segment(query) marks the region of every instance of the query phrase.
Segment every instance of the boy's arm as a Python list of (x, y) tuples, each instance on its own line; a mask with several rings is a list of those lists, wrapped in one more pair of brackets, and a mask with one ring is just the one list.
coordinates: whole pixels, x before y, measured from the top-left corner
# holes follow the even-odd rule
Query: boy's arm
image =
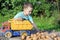
[(39, 30), (34, 22), (32, 24), (35, 29), (39, 32)]
[(34, 28), (38, 31), (39, 31), (39, 30), (36, 25), (33, 21), (32, 17), (30, 16), (29, 15), (29, 19)]
[(24, 20), (21, 18), (17, 18), (15, 19), (14, 17), (14, 20)]
[(16, 20), (22, 20), (22, 18), (20, 16), (23, 14), (20, 12), (16, 14), (13, 19)]

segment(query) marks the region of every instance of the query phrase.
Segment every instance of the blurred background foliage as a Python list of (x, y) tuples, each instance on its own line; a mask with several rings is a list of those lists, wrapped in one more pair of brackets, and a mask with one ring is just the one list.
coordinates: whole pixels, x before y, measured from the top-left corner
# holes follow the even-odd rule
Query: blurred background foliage
[(31, 14), (34, 20), (34, 21), (40, 30), (53, 30), (60, 31), (60, 11), (59, 13), (60, 9), (60, 0), (0, 0), (0, 26), (2, 26), (1, 23), (6, 21), (12, 18), (19, 12), (23, 10), (23, 5), (25, 2), (29, 2), (32, 3), (33, 7), (33, 9), (32, 14)]

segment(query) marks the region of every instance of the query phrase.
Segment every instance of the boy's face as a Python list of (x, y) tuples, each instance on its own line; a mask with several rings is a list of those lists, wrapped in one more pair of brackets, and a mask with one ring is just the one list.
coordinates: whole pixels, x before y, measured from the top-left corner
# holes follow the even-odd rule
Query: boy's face
[(27, 15), (31, 14), (32, 10), (32, 8), (30, 7), (28, 7), (24, 9), (26, 15)]

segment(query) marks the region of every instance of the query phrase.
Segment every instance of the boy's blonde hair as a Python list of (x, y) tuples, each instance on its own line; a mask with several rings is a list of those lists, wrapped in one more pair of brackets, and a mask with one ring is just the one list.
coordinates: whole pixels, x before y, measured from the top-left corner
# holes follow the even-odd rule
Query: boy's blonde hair
[(24, 3), (23, 8), (25, 8), (29, 7), (33, 8), (32, 4), (30, 3)]

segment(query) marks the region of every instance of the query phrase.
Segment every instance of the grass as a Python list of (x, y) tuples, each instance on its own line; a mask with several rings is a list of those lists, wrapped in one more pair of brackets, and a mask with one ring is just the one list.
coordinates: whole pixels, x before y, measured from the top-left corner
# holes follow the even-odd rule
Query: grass
[(54, 17), (48, 18), (41, 17), (43, 18), (41, 18), (37, 17), (39, 18), (34, 18), (34, 21), (37, 26), (40, 30), (45, 30), (52, 31), (53, 30), (60, 31), (60, 25), (57, 24)]

